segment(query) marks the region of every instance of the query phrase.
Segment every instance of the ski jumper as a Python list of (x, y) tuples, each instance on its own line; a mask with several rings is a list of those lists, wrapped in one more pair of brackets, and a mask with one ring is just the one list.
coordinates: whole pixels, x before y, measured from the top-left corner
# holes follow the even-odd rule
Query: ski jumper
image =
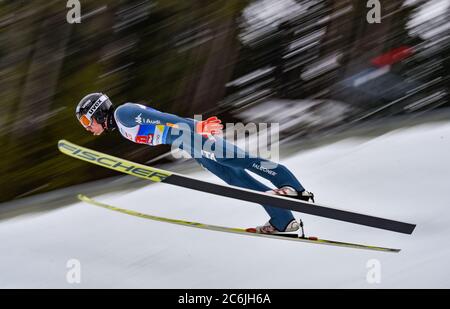
[[(298, 180), (285, 166), (260, 158), (252, 156), (236, 146), (217, 136), (210, 138), (195, 133), (195, 120), (161, 112), (143, 105), (131, 103), (126, 103), (115, 110), (114, 117), (121, 135), (133, 142), (154, 146), (164, 144), (175, 146), (185, 151), (203, 167), (231, 185), (263, 192), (272, 190), (246, 172), (250, 171), (268, 180), (277, 188), (289, 186), (300, 192), (305, 190)], [(270, 223), (279, 230), (283, 230), (294, 218), (291, 211), (266, 205), (262, 205), (271, 218)]]

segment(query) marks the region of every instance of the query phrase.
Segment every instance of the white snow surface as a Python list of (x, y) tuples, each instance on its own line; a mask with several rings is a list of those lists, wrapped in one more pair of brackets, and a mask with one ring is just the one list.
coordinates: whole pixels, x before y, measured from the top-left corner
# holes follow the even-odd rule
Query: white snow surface
[[(307, 234), (323, 238), (401, 248), (400, 254), (385, 253), (316, 245), (215, 232), (151, 221), (122, 214), (82, 203), (73, 204), (57, 210), (35, 215), (27, 215), (0, 222), (0, 288), (450, 288), (450, 186), (450, 122), (442, 122), (395, 130), (373, 139), (351, 138), (300, 153), (282, 161), (300, 178), (306, 188), (314, 192), (318, 202), (332, 206), (418, 224), (412, 236), (296, 213), (304, 220)], [(268, 217), (259, 205), (211, 195), (165, 184), (153, 184), (141, 189), (100, 196), (97, 200), (151, 214), (227, 226), (247, 227), (265, 223)], [(81, 284), (68, 284), (66, 277), (71, 268), (66, 266), (70, 259), (77, 259), (81, 266)], [(380, 283), (368, 283), (367, 277), (371, 272), (374, 258), (379, 262)], [(217, 178), (205, 172), (192, 175), (201, 179), (220, 182)]]

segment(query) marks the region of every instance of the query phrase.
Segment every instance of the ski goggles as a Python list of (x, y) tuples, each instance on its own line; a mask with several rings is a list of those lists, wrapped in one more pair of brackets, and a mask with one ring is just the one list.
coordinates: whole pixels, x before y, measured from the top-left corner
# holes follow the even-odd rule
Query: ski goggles
[(98, 100), (94, 102), (94, 103), (91, 107), (86, 114), (84, 114), (80, 117), (79, 118), (80, 123), (84, 126), (83, 127), (87, 128), (91, 126), (93, 121), (93, 116), (98, 109), (103, 103), (109, 99), (106, 95), (102, 95)]
[(92, 125), (92, 119), (88, 118), (86, 115), (82, 115), (79, 119), (80, 123), (86, 128)]

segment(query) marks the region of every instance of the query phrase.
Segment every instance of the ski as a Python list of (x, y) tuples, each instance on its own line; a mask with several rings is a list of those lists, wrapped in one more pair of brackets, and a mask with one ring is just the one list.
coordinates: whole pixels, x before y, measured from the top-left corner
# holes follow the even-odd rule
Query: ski
[(162, 222), (202, 229), (250, 236), (270, 238), (281, 240), (286, 240), (307, 243), (343, 247), (376, 251), (396, 253), (400, 252), (400, 249), (389, 248), (365, 245), (361, 244), (350, 243), (330, 240), (320, 239), (316, 237), (298, 237), (298, 235), (294, 234), (275, 235), (254, 233), (242, 228), (233, 228), (188, 221), (155, 216), (113, 206), (97, 201), (79, 193), (78, 199), (89, 204), (107, 209), (132, 216)]
[(336, 220), (392, 231), (411, 235), (417, 225), (384, 218), (329, 207), (315, 203), (306, 202), (277, 195), (272, 195), (252, 190), (242, 188), (211, 183), (168, 171), (147, 166), (109, 155), (83, 147), (74, 144), (65, 140), (58, 141), (58, 147), (61, 152), (72, 157), (105, 167), (113, 170), (156, 182), (161, 182), (213, 194), (255, 203), (269, 205), (294, 211)]

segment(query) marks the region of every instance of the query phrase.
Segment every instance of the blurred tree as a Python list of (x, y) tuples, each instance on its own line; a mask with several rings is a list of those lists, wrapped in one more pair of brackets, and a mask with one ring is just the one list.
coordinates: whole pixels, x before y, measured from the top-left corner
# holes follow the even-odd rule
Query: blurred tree
[(51, 109), (55, 96), (62, 65), (65, 58), (67, 44), (70, 38), (71, 25), (65, 21), (66, 16), (65, 12), (52, 6), (41, 12), (42, 18), (37, 24), (38, 31), (36, 41), (32, 43), (31, 54), (32, 54), (25, 82), (22, 88), (22, 94), (15, 117), (15, 121), (11, 138), (21, 140), (29, 136), (31, 131), (37, 134), (46, 126), (47, 117), (52, 116)]

